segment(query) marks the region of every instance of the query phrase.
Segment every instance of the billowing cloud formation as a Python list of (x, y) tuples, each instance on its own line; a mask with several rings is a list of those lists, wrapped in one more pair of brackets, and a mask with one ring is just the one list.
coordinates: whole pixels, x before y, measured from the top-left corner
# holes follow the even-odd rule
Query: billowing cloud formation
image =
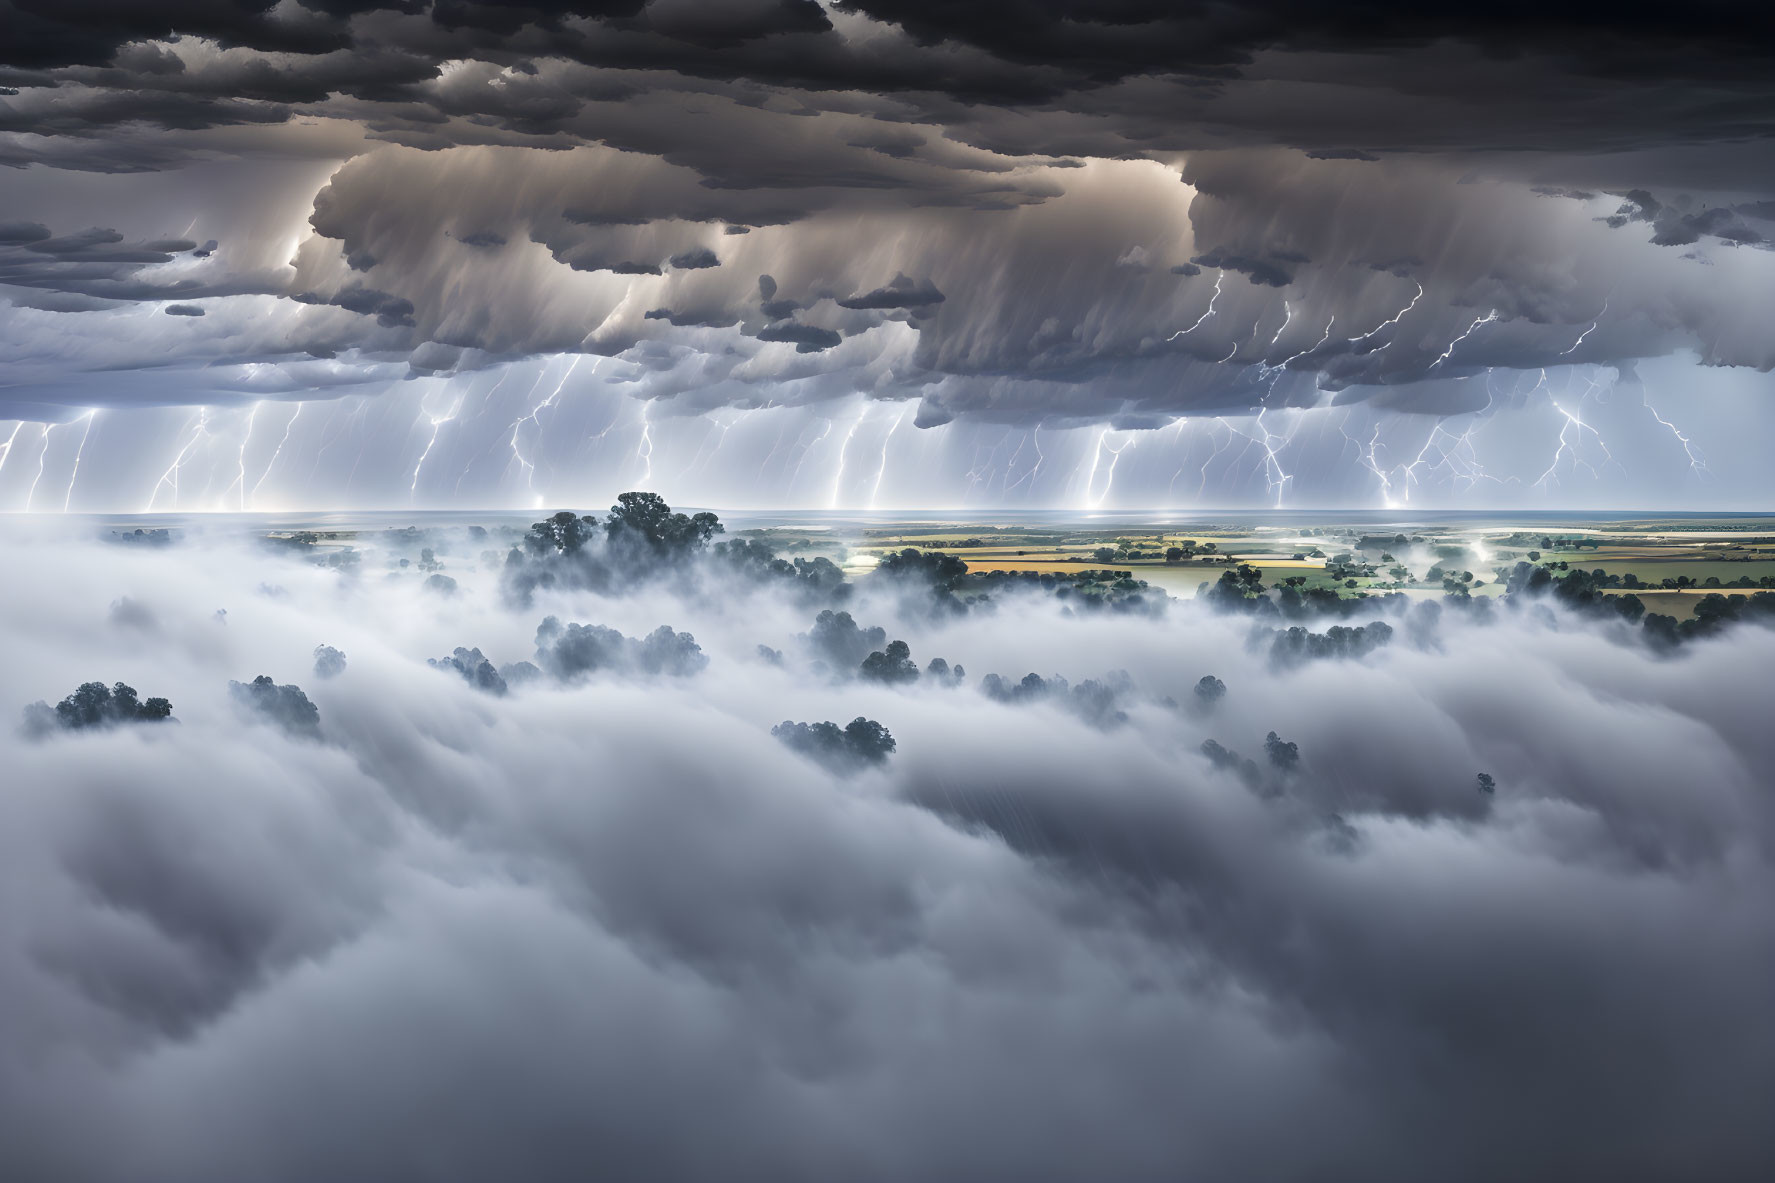
[[(1179, 420), (1373, 404), (1380, 418), (1473, 416), (1520, 438), (1575, 410), (1544, 385), (1515, 400), (1499, 390), (1575, 364), (1626, 376), (1650, 358), (1694, 358), (1698, 384), (1725, 384), (1717, 368), (1775, 366), (1759, 311), (1775, 299), (1775, 105), (1766, 18), (1733, 5), (1713, 19), (1639, 9), (1597, 15), (1576, 2), (1425, 13), (1420, 6), (1037, 4), (814, 3), (810, 0), (508, 5), (321, 2), (61, 6), (15, 0), (0, 7), (0, 161), (35, 167), (5, 177), (10, 220), (0, 230), (0, 352), (14, 418), (54, 423), (72, 407), (231, 403), (266, 392), (323, 398), (439, 375), (459, 403), (476, 372), (530, 358), (596, 357), (628, 395), (680, 415), (862, 400), (916, 404), (911, 430), (968, 422), (1056, 430), (1091, 424), (1149, 433)], [(1323, 461), (1405, 478), (1411, 456), (1355, 458), (1348, 439)], [(1664, 478), (1697, 494), (1690, 462)]]
[[(313, 563), (304, 548), (263, 549), (218, 524), (167, 546), (111, 546), (17, 518), (5, 532), (3, 700), (54, 699), (87, 668), (170, 696), (180, 723), (0, 738), (8, 776), (0, 807), (0, 1173), (23, 1178), (168, 1180), (374, 1178), (457, 1173), (579, 1178), (587, 1161), (645, 1178), (1128, 1179), (1201, 1175), (1299, 1179), (1765, 1177), (1771, 1168), (1763, 1101), (1775, 1084), (1765, 987), (1775, 969), (1775, 829), (1764, 772), (1774, 757), (1762, 696), (1775, 630), (1744, 625), (1660, 656), (1617, 622), (1574, 614), (1558, 599), (1483, 615), (1448, 610), (1424, 632), (1384, 605), (1389, 645), (1276, 668), (1265, 623), (1180, 602), (1160, 616), (1073, 612), (1035, 588), (960, 617), (900, 612), (903, 587), (864, 578), (851, 607), (973, 670), (1053, 670), (1079, 688), (1103, 668), (1122, 669), (1109, 728), (1057, 694), (1001, 703), (978, 683), (831, 681), (794, 642), (814, 613), (775, 590), (670, 581), (624, 597), (553, 586), (508, 609), (501, 538), (449, 527), (360, 538), (358, 564)], [(531, 681), (498, 698), (425, 665), (467, 635), (496, 655), (527, 653), (544, 614), (645, 637), (663, 615), (693, 630), (708, 665), (688, 679), (608, 667), (573, 682)], [(324, 742), (240, 723), (227, 684), (243, 668), (305, 677), (321, 636), (352, 655), (348, 667), (309, 686)], [(892, 732), (892, 755), (833, 774), (771, 734), (783, 721), (860, 719)], [(428, 597), (410, 560), (425, 546), (461, 583), (455, 598)], [(106, 621), (124, 594), (155, 614), (152, 633)], [(1190, 706), (1204, 676), (1225, 687), (1210, 711)]]

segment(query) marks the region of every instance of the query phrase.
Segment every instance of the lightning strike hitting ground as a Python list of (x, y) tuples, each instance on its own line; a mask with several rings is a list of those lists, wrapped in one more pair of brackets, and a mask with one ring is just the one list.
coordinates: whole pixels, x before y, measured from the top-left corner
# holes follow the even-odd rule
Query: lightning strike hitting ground
[(228, 487), (223, 490), (223, 496), (238, 486), (240, 491), (238, 508), (242, 511), (246, 510), (247, 499), (245, 455), (253, 433), (256, 418), (263, 401), (254, 403), (248, 414), (245, 430), (238, 448), (237, 457), (237, 474)]
[[(536, 494), (534, 483), (535, 465), (522, 454), (518, 443), (521, 425), (527, 421), (540, 430), (541, 425), (538, 416), (544, 409), (555, 405), (568, 379), (579, 362), (581, 355), (575, 355), (552, 392), (525, 415), (514, 421), (511, 426), (509, 444), (513, 456), (523, 471), (527, 488), (532, 495)], [(542, 380), (539, 373), (538, 383)]]
[[(1267, 408), (1260, 408), (1252, 423), (1258, 434), (1250, 435), (1235, 428), (1223, 418), (1216, 417), (1215, 422), (1229, 432), (1228, 446), (1234, 437), (1245, 440), (1241, 455), (1255, 445), (1263, 452), (1262, 465), (1266, 483), (1266, 493), (1275, 495), (1275, 508), (1282, 508), (1285, 491), (1295, 477), (1283, 468), (1280, 453), (1291, 441), (1302, 419), (1297, 417), (1287, 436), (1279, 436), (1271, 432), (1264, 422)], [(1202, 491), (1204, 495), (1208, 468), (1225, 449), (1223, 445), (1217, 446), (1213, 455), (1204, 463)]]
[(18, 421), (6, 441), (0, 447), (0, 472), (4, 471), (5, 464), (9, 458), (17, 437), (24, 425), (24, 421)]
[[(869, 505), (873, 509), (877, 502), (887, 463), (889, 443), (901, 425), (910, 409), (904, 406), (883, 439), (878, 467), (873, 484)], [(1040, 462), (1039, 440), (1037, 446), (1038, 459), (1037, 468)], [(1036, 430), (1039, 435), (1039, 426)]]
[(1108, 499), (1113, 489), (1114, 478), (1120, 455), (1124, 452), (1132, 449), (1138, 441), (1133, 436), (1122, 442), (1121, 446), (1111, 450), (1111, 461), (1106, 476), (1103, 494), (1096, 500), (1096, 506), (1101, 507)]
[(840, 445), (832, 490), (828, 502), (828, 508), (838, 508), (846, 462), (846, 455), (851, 442), (858, 428), (868, 411), (868, 405), (864, 404), (857, 415), (852, 421)]
[(193, 448), (209, 435), (208, 428), (209, 407), (205, 406), (199, 409), (196, 430), (191, 439), (177, 454), (169, 467), (161, 476), (153, 488), (150, 498), (143, 512), (152, 512), (161, 489), (170, 483), (174, 509), (178, 509), (179, 481), (182, 466)]
[(64, 500), (63, 513), (67, 512), (71, 504), (71, 499), (85, 447), (98, 411), (94, 408), (88, 411), (83, 417), (87, 423), (76, 451)]
[(49, 448), (50, 436), (54, 428), (61, 424), (45, 424), (43, 428), (38, 468), (28, 491), (24, 504), (24, 509), (28, 512), (35, 494), (35, 490), (43, 477), (47, 453)]
[(453, 421), (461, 409), (463, 400), (459, 397), (443, 415), (428, 416), (432, 429), (430, 437), (415, 466), (410, 483), (409, 492), (410, 498), (415, 495), (423, 465), (436, 443), (442, 425)]
[(1254, 424), (1262, 434), (1260, 442), (1266, 454), (1266, 478), (1276, 497), (1276, 509), (1282, 508), (1284, 495), (1287, 485), (1294, 478), (1282, 468), (1275, 441), (1279, 441), (1285, 447), (1291, 437), (1279, 437), (1270, 432), (1263, 422), (1267, 407), (1259, 410)]
[(1386, 508), (1393, 508), (1392, 485), (1386, 471), (1380, 466), (1377, 456), (1381, 431), (1380, 423), (1376, 423), (1369, 439), (1365, 441), (1349, 435), (1347, 427), (1350, 416), (1346, 414), (1339, 424), (1339, 431), (1343, 438), (1356, 446), (1359, 462), (1376, 476), (1379, 483), (1382, 502)]
[(293, 424), (300, 415), (305, 404), (299, 401), (295, 405), (295, 410), (287, 422), (283, 434), (259, 480), (255, 483), (248, 500), (255, 499), (260, 488), (274, 467), (286, 443), (288, 442)]

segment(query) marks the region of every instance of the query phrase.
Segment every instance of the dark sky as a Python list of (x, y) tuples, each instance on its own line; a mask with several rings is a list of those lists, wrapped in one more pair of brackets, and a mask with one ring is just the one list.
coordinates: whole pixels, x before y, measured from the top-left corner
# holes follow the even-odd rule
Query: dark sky
[[(143, 4), (5, 2), (0, 12), (0, 311), (11, 418), (62, 422), (112, 408), (214, 406), (218, 425), (259, 398), (411, 397), (357, 459), (388, 486), (342, 494), (270, 482), (286, 500), (387, 500), (436, 417), (484, 389), (479, 376), (572, 353), (596, 357), (598, 393), (646, 404), (654, 421), (706, 420), (633, 447), (683, 451), (692, 491), (715, 499), (771, 462), (761, 449), (692, 464), (713, 412), (797, 406), (827, 431), (803, 456), (845, 502), (844, 432), (953, 428), (941, 466), (956, 487), (980, 450), (1030, 453), (1029, 432), (1075, 432), (1062, 488), (1004, 458), (993, 499), (1090, 504), (1088, 466), (1185, 418), (1222, 425), (1272, 454), (1218, 493), (1225, 500), (1367, 503), (1467, 494), (1517, 504), (1761, 504), (1772, 487), (1743, 444), (1768, 445), (1775, 286), (1775, 16), (1758, 4), (907, 3), (364, 4), (318, 0)], [(1156, 460), (1115, 497), (1156, 498), (1176, 470)], [(1437, 426), (1474, 447), (1480, 478), (1444, 462)], [(146, 468), (162, 471), (194, 434), (187, 412)], [(779, 501), (820, 501), (806, 481), (767, 481)], [(490, 412), (485, 445), (532, 407)], [(40, 448), (58, 481), (70, 460), (52, 436)], [(469, 479), (477, 498), (511, 499), (512, 485)], [(118, 485), (89, 500), (139, 501), (145, 490)], [(423, 398), (394, 384), (417, 376), (439, 387)], [(1424, 489), (1420, 442), (1441, 468)], [(608, 413), (636, 430), (640, 409)]]

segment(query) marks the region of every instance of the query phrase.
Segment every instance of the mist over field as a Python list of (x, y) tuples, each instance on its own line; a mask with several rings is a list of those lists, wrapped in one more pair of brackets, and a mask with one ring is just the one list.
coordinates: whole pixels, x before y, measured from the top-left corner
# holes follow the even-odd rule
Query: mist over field
[[(360, 533), (356, 552), (266, 540), (237, 522), (190, 520), (169, 544), (125, 540), (90, 522), (14, 519), (0, 524), (0, 768), (0, 1176), (55, 1180), (758, 1179), (1763, 1179), (1771, 1164), (1775, 861), (1768, 692), (1775, 630), (1746, 619), (1663, 646), (1629, 623), (1520, 590), (1496, 605), (1372, 602), (1286, 620), (1152, 587), (1094, 599), (1035, 582), (964, 586), (930, 563), (869, 573), (780, 564), (688, 517), (617, 531), (600, 511), (531, 536), (507, 519)], [(53, 704), (93, 680), (169, 701), (172, 719), (59, 712)]]

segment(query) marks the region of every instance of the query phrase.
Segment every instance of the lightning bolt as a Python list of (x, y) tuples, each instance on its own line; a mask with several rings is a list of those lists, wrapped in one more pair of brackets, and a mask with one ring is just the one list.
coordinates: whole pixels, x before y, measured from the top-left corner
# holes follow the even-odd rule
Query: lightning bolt
[[(1100, 508), (1109, 497), (1112, 490), (1115, 471), (1120, 455), (1134, 446), (1136, 439), (1131, 436), (1123, 441), (1119, 447), (1109, 448), (1107, 437), (1112, 428), (1106, 427), (1100, 429), (1092, 448), (1091, 465), (1086, 474), (1083, 489), (1085, 500), (1090, 508)], [(1105, 450), (1109, 452), (1111, 460), (1106, 476), (1102, 494), (1094, 496), (1092, 492), (1102, 455)]]
[(1168, 342), (1173, 341), (1196, 330), (1214, 314), (1217, 302), (1221, 293), (1225, 272), (1220, 270), (1216, 276), (1215, 283), (1207, 309), (1196, 322), (1187, 328), (1176, 332), (1167, 338)]
[(1199, 470), (1198, 500), (1205, 496), (1208, 473), (1213, 464), (1229, 448), (1234, 437), (1250, 439), (1235, 431), (1222, 418), (1216, 417), (1215, 424), (1227, 432), (1227, 438), (1223, 440), (1215, 439), (1211, 431), (1210, 438), (1214, 445), (1212, 451)]
[(1007, 495), (1011, 486), (1010, 479), (1013, 471), (1024, 450), (1029, 444), (1029, 433), (1024, 431), (1017, 448), (1007, 460), (1001, 482), (1001, 497)]
[[(476, 461), (493, 449), (490, 444), (469, 457), (464, 463), (453, 487), (452, 494), (453, 501), (459, 496), (461, 484)], [(479, 414), (484, 414), (491, 407), (494, 396), (517, 367), (509, 364), (502, 371), (499, 377), (483, 399)]]
[(51, 431), (60, 424), (46, 424), (43, 427), (37, 472), (28, 490), (24, 505), (25, 512), (29, 512), (36, 488), (43, 476)]
[(1031, 443), (1036, 453), (1036, 462), (1029, 471), (1028, 476), (1030, 494), (1034, 493), (1036, 476), (1045, 460), (1045, 455), (1040, 447), (1039, 438), (1040, 426), (1039, 424), (1032, 430)]
[[(1245, 451), (1254, 444), (1261, 448), (1264, 454), (1263, 468), (1266, 481), (1266, 492), (1275, 493), (1277, 509), (1282, 508), (1284, 494), (1293, 477), (1282, 466), (1279, 450), (1291, 441), (1294, 430), (1298, 430), (1298, 420), (1288, 436), (1277, 436), (1263, 423), (1267, 408), (1260, 408), (1252, 424), (1260, 434), (1253, 436), (1239, 431), (1220, 417), (1214, 421), (1228, 431), (1229, 435), (1246, 440)], [(1219, 445), (1202, 468), (1202, 490), (1205, 494), (1207, 470), (1227, 445)]]
[(1096, 502), (1099, 507), (1107, 501), (1113, 489), (1113, 482), (1120, 455), (1124, 452), (1133, 448), (1138, 441), (1136, 437), (1130, 437), (1124, 440), (1121, 447), (1111, 450), (1111, 461), (1106, 477), (1103, 495)]
[(1270, 350), (1274, 349), (1293, 319), (1294, 311), (1289, 301), (1285, 298), (1283, 302), (1285, 314), (1284, 319), (1266, 347), (1264, 351), (1266, 358)]
[[(717, 455), (733, 423), (723, 424), (713, 411), (706, 415), (707, 423), (720, 432), (707, 431), (695, 452), (686, 463), (679, 474), (680, 480), (696, 470), (705, 460), (705, 450), (710, 461)], [(743, 416), (743, 412), (738, 412), (734, 421)]]
[(243, 512), (246, 507), (247, 489), (245, 481), (246, 471), (245, 456), (254, 428), (256, 416), (262, 405), (262, 400), (254, 403), (247, 418), (246, 429), (239, 446), (237, 457), (237, 476), (223, 492), (223, 496), (238, 485), (240, 490), (239, 509)]
[(87, 411), (83, 417), (86, 421), (86, 426), (76, 452), (64, 500), (63, 513), (68, 512), (86, 442), (90, 435), (92, 425), (97, 413), (97, 407)]
[(1595, 320), (1584, 330), (1580, 334), (1570, 347), (1562, 351), (1558, 356), (1566, 356), (1575, 352), (1583, 343), (1586, 338), (1594, 332), (1600, 323), (1601, 316), (1606, 315), (1608, 307), (1608, 300), (1606, 299)]
[(171, 484), (174, 510), (178, 508), (179, 480), (182, 465), (193, 448), (208, 435), (208, 421), (209, 407), (200, 408), (197, 420), (197, 429), (192, 438), (177, 454), (172, 463), (153, 488), (149, 501), (143, 512), (152, 512), (162, 487)]
[[(1579, 414), (1568, 411), (1556, 401), (1550, 400), (1551, 405), (1564, 419), (1558, 438), (1558, 446), (1549, 466), (1531, 486), (1547, 490), (1549, 481), (1557, 479), (1556, 471), (1560, 462), (1569, 452), (1574, 470), (1579, 467), (1588, 468), (1594, 478), (1600, 475), (1598, 467), (1583, 460), (1577, 449), (1586, 430), (1594, 435), (1604, 454), (1604, 465), (1613, 457), (1597, 428), (1583, 422), (1581, 418), (1582, 401), (1590, 392), (1580, 397)], [(1568, 433), (1576, 430), (1576, 437), (1568, 440)], [(1544, 369), (1541, 373), (1543, 383), (1546, 375)]]
[(1427, 369), (1434, 369), (1449, 359), (1458, 344), (1470, 336), (1482, 325), (1497, 321), (1499, 314), (1497, 310), (1493, 309), (1484, 316), (1478, 318), (1462, 333), (1453, 339), (1447, 348)]
[[(463, 400), (460, 396), (443, 415), (428, 415), (432, 430), (426, 446), (416, 464), (410, 483), (410, 502), (416, 495), (416, 489), (424, 463), (435, 445), (442, 425), (453, 421), (462, 407)], [(423, 414), (423, 404), (421, 408)]]
[(1642, 387), (1642, 404), (1659, 424), (1668, 430), (1684, 450), (1691, 470), (1698, 475), (1708, 472), (1707, 464), (1696, 452), (1689, 438), (1672, 422), (1664, 418), (1649, 402), (1649, 394), (1644, 392)]
[[(1187, 428), (1189, 421), (1187, 417), (1181, 417), (1173, 424), (1177, 429), (1172, 441), (1174, 447), (1181, 442)], [(1175, 499), (1175, 483), (1184, 470), (1184, 465), (1181, 461), (1168, 485), (1168, 497)], [(1188, 459), (1188, 449), (1186, 448), (1184, 454), (1184, 461)]]
[(967, 484), (967, 491), (963, 498), (971, 494), (984, 481), (989, 481), (991, 459), (994, 449), (987, 449), (984, 464), (981, 458), (982, 447), (976, 443), (973, 449), (973, 461), (963, 478)]
[(1347, 428), (1350, 415), (1346, 414), (1339, 424), (1339, 431), (1345, 440), (1356, 446), (1359, 462), (1378, 478), (1384, 508), (1393, 508), (1392, 485), (1386, 471), (1379, 465), (1377, 453), (1381, 428), (1379, 423), (1374, 424), (1372, 434), (1366, 442), (1349, 435)]
[[(782, 422), (779, 428), (779, 432), (764, 460), (759, 466), (755, 485), (762, 487), (763, 479), (768, 468), (782, 450), (784, 441), (789, 423), (786, 417), (779, 416)], [(763, 410), (768, 411), (772, 409), (772, 404), (768, 401)], [(798, 429), (797, 444), (805, 427)]]
[(841, 443), (838, 454), (837, 464), (828, 508), (836, 509), (839, 504), (848, 448), (869, 408), (866, 402), (854, 418)]
[(790, 476), (787, 487), (792, 489), (807, 458), (815, 446), (829, 436), (833, 425), (832, 420), (826, 418), (820, 435), (811, 440), (803, 449), (799, 460)]
[(1281, 373), (1294, 361), (1307, 356), (1325, 344), (1329, 339), (1335, 325), (1336, 316), (1332, 316), (1323, 335), (1315, 344), (1290, 356), (1273, 366), (1260, 363), (1259, 370), (1266, 376), (1271, 376), (1271, 389), (1273, 390), (1276, 381)]
[(305, 403), (299, 401), (296, 405), (296, 410), (287, 422), (282, 436), (271, 458), (261, 476), (252, 489), (249, 498), (256, 499), (257, 492), (271, 472), (283, 450), (284, 445), (288, 442), (294, 423), (301, 413)]
[(636, 456), (644, 463), (644, 470), (638, 482), (644, 487), (651, 481), (651, 458), (655, 449), (650, 434), (649, 414), (652, 402), (643, 402), (640, 419), (642, 428), (641, 435), (637, 443)]
[[(1274, 436), (1264, 425), (1263, 421), (1267, 408), (1260, 408), (1254, 424), (1263, 434), (1261, 443), (1266, 455), (1266, 479), (1276, 495), (1276, 509), (1282, 508), (1284, 493), (1288, 484), (1294, 478), (1283, 469), (1273, 441), (1280, 440), (1284, 447), (1289, 442), (1289, 438)], [(1274, 473), (1274, 480), (1270, 475), (1272, 469)]]
[(1089, 503), (1091, 496), (1091, 490), (1100, 461), (1101, 452), (1104, 439), (1109, 429), (1105, 427), (1100, 430), (1092, 446), (1091, 459), (1091, 465), (1085, 476), (1084, 489), (1085, 501)]
[(2, 472), (18, 435), (24, 425), (24, 421), (16, 421), (11, 434), (0, 449), (0, 472)]
[[(1397, 325), (1402, 318), (1413, 309), (1426, 292), (1421, 283), (1413, 281), (1417, 291), (1409, 302), (1395, 314), (1382, 322), (1373, 329), (1359, 336), (1348, 339), (1350, 344), (1357, 345), (1370, 340), (1388, 327)], [(1390, 341), (1378, 347), (1374, 352), (1387, 347)]]
[[(1470, 489), (1484, 479), (1502, 485), (1508, 483), (1488, 473), (1479, 462), (1470, 436), (1479, 427), (1478, 421), (1471, 423), (1458, 434), (1447, 429), (1444, 421), (1438, 421), (1413, 461), (1403, 469), (1404, 478), (1403, 501), (1409, 504), (1412, 487), (1418, 483), (1418, 470), (1427, 466), (1430, 472), (1447, 469), (1451, 487), (1458, 487), (1463, 480)], [(1438, 455), (1433, 465), (1428, 458), (1434, 449)]]
[(889, 443), (899, 428), (907, 415), (909, 408), (903, 406), (901, 411), (888, 431), (883, 438), (877, 472), (874, 479), (869, 505), (872, 510), (875, 506), (887, 465)]
[[(509, 442), (513, 456), (525, 474), (527, 488), (532, 495), (537, 495), (534, 483), (535, 465), (523, 455), (518, 442), (522, 423), (529, 422), (540, 430), (539, 414), (545, 409), (555, 405), (568, 379), (582, 356), (576, 354), (553, 391), (526, 414), (513, 422)], [(538, 383), (542, 380), (539, 372)], [(536, 503), (542, 504), (539, 498)]]

